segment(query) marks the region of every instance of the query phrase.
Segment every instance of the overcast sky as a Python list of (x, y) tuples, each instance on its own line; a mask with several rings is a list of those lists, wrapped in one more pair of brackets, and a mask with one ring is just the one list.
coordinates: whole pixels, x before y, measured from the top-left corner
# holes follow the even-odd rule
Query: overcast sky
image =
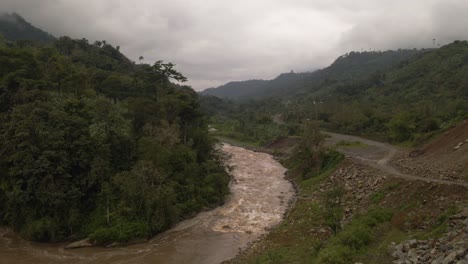
[(90, 40), (106, 40), (114, 45), (120, 45), (122, 51), (135, 62), (140, 55), (144, 56), (146, 64), (161, 59), (175, 63), (179, 71), (189, 78), (189, 84), (198, 90), (223, 84), (229, 81), (252, 79), (271, 79), (283, 72), (294, 71), (309, 71), (328, 66), (336, 57), (349, 51), (431, 47), (433, 37), (442, 45), (457, 39), (468, 39), (468, 0), (255, 0), (60, 0), (0, 0), (0, 12), (18, 12), (34, 25), (57, 36), (68, 35), (74, 38), (86, 38)]

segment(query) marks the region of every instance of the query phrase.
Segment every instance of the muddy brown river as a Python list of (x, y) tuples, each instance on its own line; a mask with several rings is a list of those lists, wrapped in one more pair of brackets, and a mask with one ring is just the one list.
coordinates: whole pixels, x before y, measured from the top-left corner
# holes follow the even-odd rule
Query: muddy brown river
[(181, 222), (172, 229), (157, 236), (147, 243), (117, 248), (85, 248), (70, 250), (64, 250), (64, 244), (47, 244), (30, 242), (23, 240), (10, 230), (5, 228), (0, 228), (0, 264), (9, 264), (32, 263), (36, 264), (55, 263), (159, 263), (201, 263), (205, 264), (218, 263), (233, 258), (239, 250), (280, 222), (294, 193), (293, 187), (284, 177), (285, 169), (269, 154), (255, 152), (242, 148), (223, 144), (222, 151), (230, 156), (226, 162), (233, 167), (232, 173), (233, 179), (230, 184), (231, 194), (224, 205), (211, 211), (201, 213), (192, 219)]

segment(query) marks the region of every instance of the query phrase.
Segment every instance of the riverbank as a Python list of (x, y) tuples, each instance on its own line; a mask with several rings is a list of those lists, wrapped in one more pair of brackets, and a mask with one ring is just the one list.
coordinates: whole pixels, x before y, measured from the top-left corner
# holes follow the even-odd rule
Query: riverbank
[(64, 250), (62, 245), (34, 243), (23, 240), (12, 232), (0, 233), (0, 259), (8, 263), (60, 264), (65, 263), (101, 263), (105, 264), (126, 263), (183, 263), (216, 264), (235, 257), (240, 247), (245, 248), (249, 243), (267, 232), (281, 221), (291, 198), (294, 194), (291, 184), (284, 179), (285, 168), (269, 154), (256, 152), (233, 146), (224, 145), (222, 149), (228, 159), (227, 164), (232, 170), (231, 194), (223, 205), (212, 210), (203, 212), (193, 218), (180, 223), (170, 230), (157, 236), (146, 243), (115, 248), (104, 248), (100, 247), (80, 248), (73, 250)]
[[(430, 244), (433, 238), (451, 236), (465, 232), (452, 227), (452, 218), (466, 207), (468, 199), (466, 188), (461, 185), (398, 178), (393, 175), (381, 170), (379, 166), (372, 167), (367, 164), (386, 164), (387, 151), (380, 149), (381, 143), (369, 142), (372, 144), (348, 144), (344, 146), (348, 157), (328, 170), (317, 174), (310, 178), (304, 178), (305, 173), (304, 168), (296, 170), (288, 165), (290, 175), (297, 184), (299, 193), (297, 201), (291, 209), (284, 221), (265, 236), (228, 263), (351, 263), (355, 262), (370, 263), (391, 263), (396, 257), (394, 251), (388, 249), (410, 239), (416, 239), (421, 247)], [(408, 251), (403, 251), (398, 258), (403, 261)], [(442, 258), (448, 257), (452, 251), (448, 250)], [(407, 258), (414, 257), (412, 252)]]

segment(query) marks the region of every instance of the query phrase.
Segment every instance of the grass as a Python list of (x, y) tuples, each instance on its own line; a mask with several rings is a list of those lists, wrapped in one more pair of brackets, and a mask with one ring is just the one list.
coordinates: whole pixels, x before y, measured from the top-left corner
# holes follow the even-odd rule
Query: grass
[(374, 231), (375, 236), (379, 238), (370, 243), (365, 251), (360, 254), (356, 255), (355, 260), (356, 262), (367, 263), (373, 263), (388, 264), (392, 263), (392, 259), (389, 255), (388, 250), (389, 245), (393, 242), (397, 243), (397, 244), (409, 239), (410, 239), (409, 234), (403, 232), (397, 228), (393, 227), (389, 222), (379, 225)]
[[(316, 201), (310, 200), (311, 196), (314, 192), (316, 186), (328, 178), (335, 168), (343, 159), (342, 155), (334, 151), (324, 153), (324, 163), (320, 172), (305, 180), (300, 177), (294, 179), (299, 186), (301, 197), (295, 204), (287, 216), (285, 220), (271, 231), (267, 239), (263, 240), (261, 245), (264, 249), (249, 256), (243, 263), (308, 263), (314, 260), (323, 246), (323, 241), (331, 235), (330, 230), (327, 224), (327, 210), (321, 206), (321, 201)], [(284, 164), (297, 166), (300, 162), (296, 160), (287, 160)]]
[(418, 232), (415, 234), (415, 238), (423, 240), (435, 238), (442, 236), (447, 230), (449, 222), (449, 217), (459, 212), (459, 208), (457, 206), (453, 205), (449, 207), (448, 207), (443, 214), (438, 217), (436, 223), (430, 230), (423, 232)]
[(399, 188), (400, 187), (400, 183), (391, 183), (391, 184), (384, 186), (379, 190), (375, 192), (370, 196), (370, 200), (371, 200), (373, 204), (377, 204), (382, 200), (383, 200), (386, 195), (390, 192)]
[(373, 241), (377, 241), (379, 238), (376, 232), (380, 224), (387, 222), (392, 218), (392, 212), (387, 209), (378, 208), (369, 211), (365, 214), (354, 218), (350, 223), (345, 226), (343, 230), (329, 240), (324, 247), (319, 253), (312, 263), (339, 264), (352, 263), (355, 258), (355, 256), (367, 252), (369, 246)]
[[(420, 214), (419, 210), (424, 204), (425, 195), (417, 191), (410, 195), (394, 200), (401, 195), (402, 188), (408, 188), (407, 182), (395, 181), (389, 181), (372, 194), (369, 198), (371, 203), (363, 214), (353, 216), (352, 220), (343, 227), (339, 223), (343, 209), (339, 200), (343, 199), (338, 191), (340, 186), (323, 185), (344, 157), (333, 150), (327, 150), (322, 153), (322, 165), (319, 173), (313, 168), (304, 167), (300, 155), (292, 155), (282, 161), (285, 167), (289, 168), (290, 178), (296, 183), (299, 193), (299, 197), (284, 221), (272, 230), (267, 236), (245, 255), (238, 259), (234, 263), (343, 263), (352, 263), (356, 262), (390, 264), (392, 259), (388, 252), (388, 247), (392, 242), (399, 243), (409, 239), (426, 239), (440, 237), (447, 231), (449, 217), (459, 211), (456, 207), (450, 207), (435, 221), (428, 221), (432, 215), (427, 213)], [(430, 222), (433, 223), (425, 231), (415, 228)], [(345, 142), (346, 146), (357, 146), (356, 142)]]
[(342, 140), (335, 144), (338, 147), (365, 147), (370, 146), (360, 141), (350, 141)]

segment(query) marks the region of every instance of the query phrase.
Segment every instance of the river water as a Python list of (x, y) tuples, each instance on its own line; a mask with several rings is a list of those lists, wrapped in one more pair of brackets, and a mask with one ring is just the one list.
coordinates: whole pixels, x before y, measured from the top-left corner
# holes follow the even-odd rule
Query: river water
[(148, 242), (120, 248), (85, 248), (70, 250), (64, 250), (65, 244), (49, 244), (29, 242), (21, 239), (13, 232), (6, 228), (0, 228), (0, 264), (10, 264), (32, 263), (36, 264), (55, 263), (74, 263), (78, 264), (95, 263), (163, 263), (174, 264), (189, 263), (210, 264), (219, 263), (235, 256), (239, 250), (280, 222), (294, 193), (293, 187), (284, 177), (285, 169), (269, 154), (254, 152), (246, 149), (225, 144), (221, 149), (224, 153), (228, 155), (227, 164), (233, 168), (231, 172), (233, 179), (230, 184), (231, 194), (225, 204), (213, 210), (201, 213), (192, 219), (181, 222), (172, 229), (157, 236)]

